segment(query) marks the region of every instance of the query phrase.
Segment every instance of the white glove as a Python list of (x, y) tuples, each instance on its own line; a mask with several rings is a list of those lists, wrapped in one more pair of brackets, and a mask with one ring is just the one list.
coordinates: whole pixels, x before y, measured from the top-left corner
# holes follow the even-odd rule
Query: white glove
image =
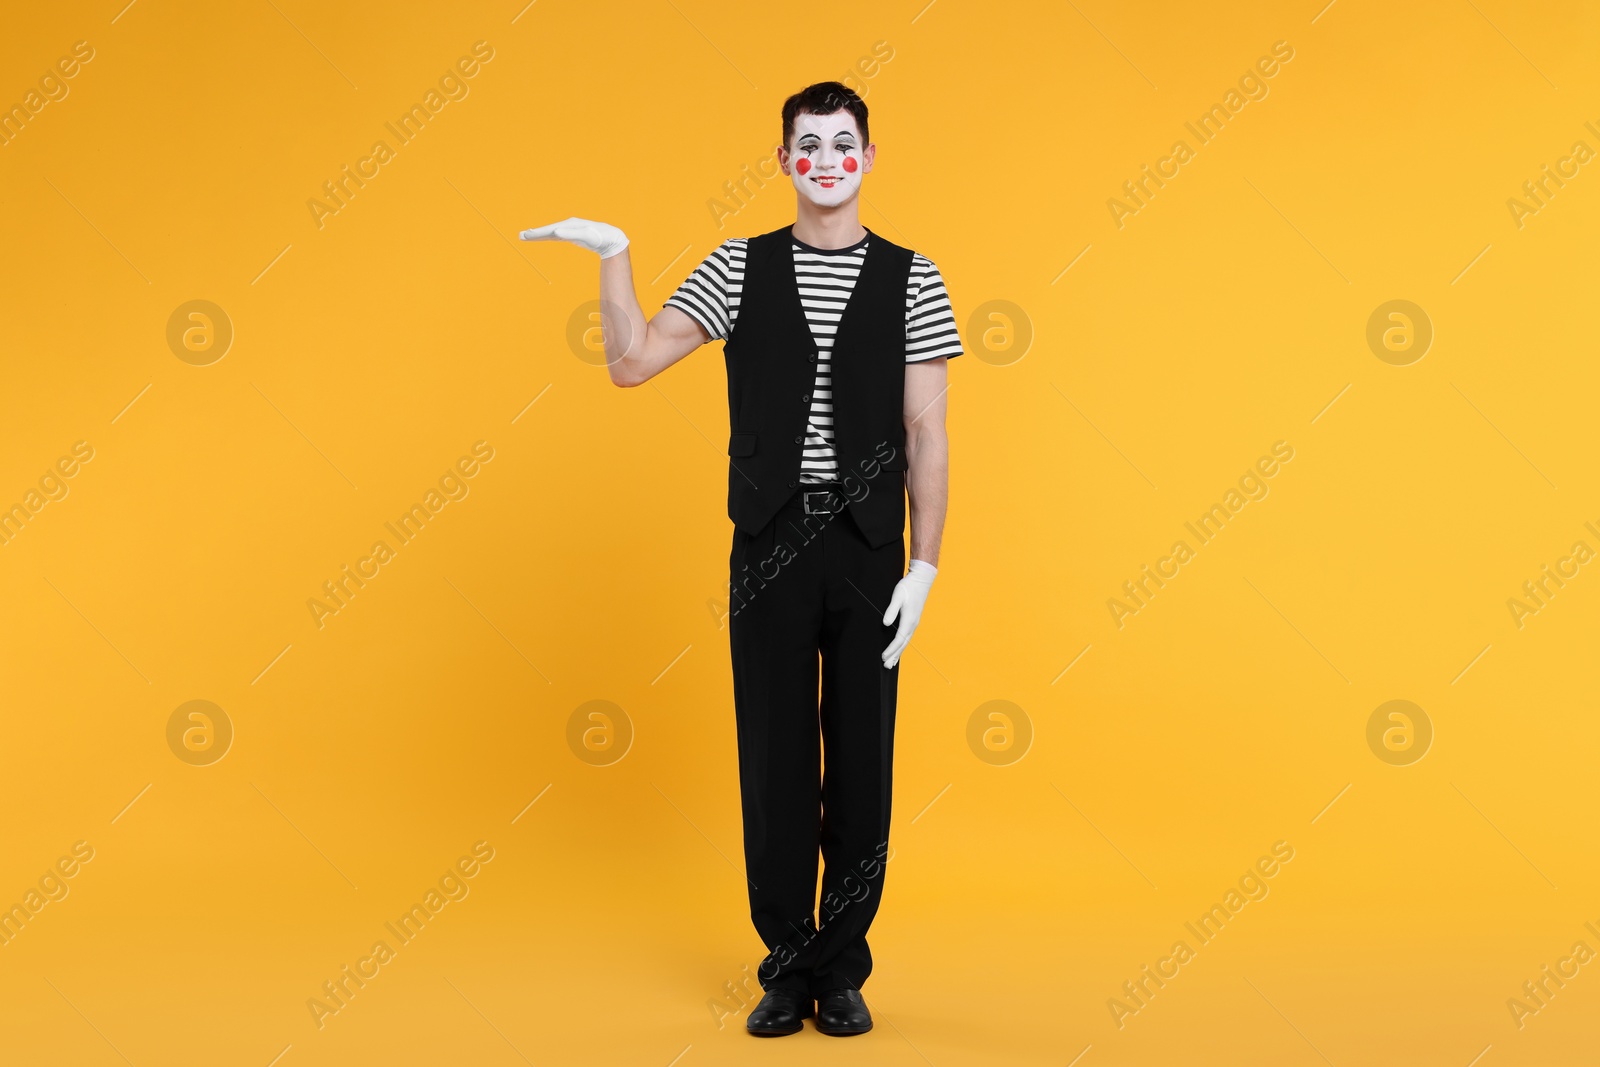
[(934, 566), (924, 561), (914, 559), (909, 562), (907, 575), (897, 583), (882, 622), (886, 625), (892, 624), (898, 613), (899, 623), (895, 638), (882, 654), (884, 668), (894, 668), (917, 626), (937, 571)]
[(519, 236), (523, 240), (557, 240), (566, 241), (598, 253), (601, 259), (609, 258), (623, 251), (629, 243), (629, 238), (619, 228), (605, 223), (574, 217), (563, 221), (522, 231)]

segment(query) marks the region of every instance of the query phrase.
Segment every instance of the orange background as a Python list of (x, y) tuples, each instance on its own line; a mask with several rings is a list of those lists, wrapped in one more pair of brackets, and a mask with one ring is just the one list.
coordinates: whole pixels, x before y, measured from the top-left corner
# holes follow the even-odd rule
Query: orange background
[[(599, 1063), (1146, 1064), (1586, 1064), (1600, 1033), (1600, 977), (1587, 965), (1519, 1029), (1506, 1003), (1581, 942), (1600, 950), (1594, 653), (1600, 585), (1591, 562), (1519, 627), (1506, 602), (1600, 527), (1592, 324), (1600, 182), (1589, 163), (1520, 227), (1506, 202), (1600, 127), (1593, 7), (1481, 0), (1413, 4), (856, 4), (825, 13), (697, 0), (620, 4), (109, 3), (11, 12), (0, 46), (0, 101), (20, 101), (79, 40), (94, 54), (0, 151), (4, 353), (0, 506), (20, 502), (79, 440), (94, 454), (0, 551), (5, 727), (0, 904), (20, 901), (79, 840), (94, 852), (0, 951), (5, 1061), (98, 1064)], [(517, 230), (578, 214), (623, 227), (649, 313), (718, 242), (792, 222), (793, 192), (780, 177), (718, 213), (710, 202), (773, 151), (785, 95), (854, 70), (879, 150), (862, 221), (935, 260), (947, 281), (970, 354), (951, 363), (952, 504), (938, 582), (902, 673), (893, 847), (866, 994), (879, 1026), (851, 1043), (805, 1034), (755, 1047), (727, 985), (762, 958), (745, 903), (726, 629), (725, 390), (717, 345), (636, 391), (612, 389), (583, 329), (598, 270), (590, 252), (516, 242)], [(1120, 628), (1107, 605), (1280, 440), (1294, 458)], [(494, 457), (320, 629), (306, 606), (481, 440)], [(494, 857), (320, 1029), (307, 1006), (480, 841)], [(176, 708), (211, 701), (234, 733), (223, 759), (193, 766), (167, 740)], [(481, 40), (493, 53), (415, 139), (398, 147), (386, 129)], [(1209, 945), (1185, 930), (1281, 840), (1295, 851)], [(1281, 40), (1294, 54), (1207, 145), (1186, 130)], [(1426, 353), (1369, 349), (1367, 322), (1389, 300), (1412, 301), (1434, 330)], [(175, 354), (167, 324), (191, 300), (214, 303), (234, 332), (229, 349)], [(1182, 138), (1194, 157), (1119, 228), (1107, 203)], [(1183, 939), (1195, 956), (1120, 1028), (1108, 1002)], [(382, 138), (394, 155), (320, 227), (307, 203)], [(1411, 701), (1428, 751), (1368, 747), (1368, 720), (1389, 700)], [(568, 725), (587, 701), (610, 701), (622, 758), (598, 766)]]

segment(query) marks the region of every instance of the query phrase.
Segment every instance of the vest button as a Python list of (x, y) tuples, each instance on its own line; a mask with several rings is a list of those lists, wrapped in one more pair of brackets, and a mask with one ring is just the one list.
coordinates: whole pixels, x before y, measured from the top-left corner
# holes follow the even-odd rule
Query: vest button
[(794, 439), (794, 443), (799, 444), (803, 443), (803, 435), (797, 435)]
[(806, 394), (801, 397), (803, 402), (808, 403), (811, 401), (811, 394)]
[(796, 486), (797, 482), (794, 480), (790, 480), (787, 485), (792, 488)]
[(816, 363), (817, 357), (814, 355), (808, 357), (808, 362)]

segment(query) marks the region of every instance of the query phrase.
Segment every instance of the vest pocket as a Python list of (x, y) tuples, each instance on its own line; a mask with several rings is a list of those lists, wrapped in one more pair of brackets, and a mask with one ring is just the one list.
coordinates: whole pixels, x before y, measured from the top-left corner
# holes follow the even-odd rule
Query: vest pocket
[(757, 434), (748, 432), (735, 432), (730, 435), (728, 447), (728, 455), (736, 457), (746, 457), (756, 454)]
[(883, 445), (878, 446), (867, 460), (877, 464), (880, 469), (895, 471), (904, 471), (908, 469), (908, 461), (903, 444), (899, 446), (889, 446), (893, 452), (892, 458), (884, 459), (880, 458), (883, 449)]

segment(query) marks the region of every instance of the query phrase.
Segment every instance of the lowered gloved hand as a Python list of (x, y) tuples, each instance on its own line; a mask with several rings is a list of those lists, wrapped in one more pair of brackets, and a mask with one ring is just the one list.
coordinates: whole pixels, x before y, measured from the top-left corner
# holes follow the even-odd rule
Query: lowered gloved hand
[(617, 227), (605, 223), (574, 217), (563, 221), (522, 231), (519, 236), (523, 240), (558, 240), (570, 242), (598, 253), (601, 259), (606, 259), (623, 251), (629, 243), (627, 236)]
[(907, 574), (897, 584), (882, 622), (886, 625), (892, 624), (898, 614), (899, 622), (896, 636), (881, 655), (885, 668), (894, 668), (918, 624), (937, 569), (926, 561), (911, 559)]

